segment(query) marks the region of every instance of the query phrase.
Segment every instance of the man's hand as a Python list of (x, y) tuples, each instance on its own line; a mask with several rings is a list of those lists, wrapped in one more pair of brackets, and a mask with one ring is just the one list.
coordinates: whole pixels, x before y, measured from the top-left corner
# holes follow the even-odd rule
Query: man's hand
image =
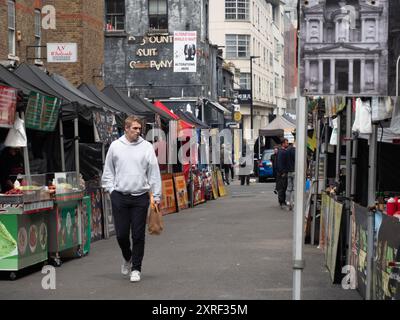
[(159, 200), (154, 200), (154, 205), (159, 211), (160, 209), (160, 205), (161, 201)]

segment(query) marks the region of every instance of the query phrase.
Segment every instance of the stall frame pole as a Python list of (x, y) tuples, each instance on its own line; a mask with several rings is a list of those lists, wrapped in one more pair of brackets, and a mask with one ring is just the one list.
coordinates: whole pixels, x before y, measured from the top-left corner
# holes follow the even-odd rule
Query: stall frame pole
[(339, 113), (337, 116), (337, 136), (336, 163), (336, 182), (339, 183), (340, 181), (340, 169), (341, 151), (341, 116)]
[(346, 111), (346, 189), (345, 187), (346, 193), (346, 201), (347, 223), (347, 229), (348, 233), (347, 240), (347, 259), (346, 261), (347, 265), (350, 265), (351, 249), (352, 234), (351, 233), (351, 214), (352, 216), (351, 209), (351, 174), (352, 170), (351, 165), (352, 149), (351, 132), (352, 116), (351, 99), (347, 100)]
[[(28, 142), (27, 140), (27, 145), (24, 147), (23, 148), (24, 168), (25, 175), (28, 185), (32, 185), (31, 178), (30, 166), (29, 157), (28, 146)], [(21, 111), (21, 119), (22, 119), (24, 123), (24, 128), (26, 134), (25, 115), (24, 111)]]
[(295, 166), (296, 177), (295, 180), (295, 201), (293, 225), (293, 250), (293, 287), (292, 296), (293, 300), (300, 300), (302, 291), (302, 272), (305, 267), (305, 261), (303, 257), (304, 229), (304, 220), (305, 198), (304, 188), (305, 184), (306, 160), (306, 154), (307, 148), (306, 144), (307, 126), (307, 110), (305, 98), (298, 95), (296, 106), (297, 121), (296, 119), (297, 137), (296, 157)]
[(324, 150), (324, 189), (325, 191), (328, 185), (328, 156), (329, 138), (329, 117), (326, 117), (325, 128), (325, 142), (324, 140), (325, 145)]
[(77, 184), (80, 184), (80, 169), (79, 146), (79, 130), (78, 121), (78, 117), (77, 115), (74, 119), (74, 136), (75, 154), (75, 166), (76, 172)]
[[(372, 132), (370, 140), (369, 153), (369, 167), (368, 190), (368, 205), (371, 209), (375, 204), (376, 184), (376, 173), (377, 151), (377, 127), (374, 123), (372, 126)], [(367, 259), (366, 299), (367, 300), (371, 300), (372, 286), (372, 274), (373, 260), (374, 226), (374, 213), (370, 210), (368, 212), (368, 236)]]
[(315, 181), (314, 190), (315, 190), (313, 198), (314, 198), (313, 203), (312, 223), (311, 234), (311, 245), (315, 245), (315, 234), (317, 205), (319, 189), (319, 173), (320, 153), (319, 155), (320, 149), (320, 121), (318, 118), (318, 112), (317, 114), (317, 118), (315, 130), (316, 130), (316, 141), (317, 139), (316, 147), (316, 151), (315, 172)]
[(59, 125), (60, 142), (61, 160), (61, 166), (62, 172), (64, 172), (66, 171), (65, 158), (64, 141), (64, 137), (63, 126), (62, 118), (60, 114)]

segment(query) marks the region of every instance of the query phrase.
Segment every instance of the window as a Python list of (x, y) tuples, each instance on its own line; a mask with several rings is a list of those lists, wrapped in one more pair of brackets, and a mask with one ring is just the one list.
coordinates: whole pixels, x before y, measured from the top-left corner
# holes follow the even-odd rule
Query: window
[(41, 10), (37, 9), (36, 9), (34, 13), (35, 16), (34, 21), (35, 41), (35, 59), (40, 59), (41, 57), (41, 47), (40, 49), (41, 43)]
[(106, 31), (124, 31), (125, 29), (125, 1), (123, 0), (106, 0)]
[(15, 22), (15, 1), (8, 0), (8, 46), (9, 54), (15, 56), (16, 54), (16, 48), (15, 29), (16, 29)]
[(250, 89), (250, 73), (240, 73), (240, 85), (241, 89)]
[(274, 96), (273, 91), (273, 84), (271, 81), (270, 86), (270, 96), (273, 97)]
[(228, 20), (249, 20), (249, 0), (225, 0), (225, 18)]
[(149, 0), (149, 28), (152, 30), (168, 30), (168, 20), (167, 5), (167, 1), (165, 0)]
[(273, 66), (273, 54), (274, 53), (270, 52), (270, 66)]
[(248, 58), (250, 55), (250, 36), (248, 35), (237, 35), (227, 34), (226, 37), (226, 58)]

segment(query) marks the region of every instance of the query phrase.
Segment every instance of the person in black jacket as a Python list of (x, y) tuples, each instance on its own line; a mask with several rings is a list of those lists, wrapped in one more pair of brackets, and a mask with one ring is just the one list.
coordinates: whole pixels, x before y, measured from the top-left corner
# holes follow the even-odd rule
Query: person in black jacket
[(289, 210), (293, 210), (294, 202), (294, 192), (295, 170), (295, 156), (296, 150), (294, 145), (290, 145), (287, 150), (287, 158), (286, 156), (287, 164), (287, 182), (286, 199), (288, 207)]
[(288, 141), (285, 137), (282, 142), (281, 147), (278, 151), (276, 158), (276, 187), (278, 194), (278, 198), (279, 204), (282, 209), (286, 206), (286, 201), (287, 177), (288, 170), (287, 167), (287, 153)]

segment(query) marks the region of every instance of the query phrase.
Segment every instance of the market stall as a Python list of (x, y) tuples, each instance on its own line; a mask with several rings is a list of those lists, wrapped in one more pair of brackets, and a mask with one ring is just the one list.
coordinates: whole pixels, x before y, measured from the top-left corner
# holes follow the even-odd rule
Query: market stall
[[(17, 271), (32, 265), (48, 260), (48, 220), (51, 216), (51, 212), (54, 204), (51, 192), (46, 186), (46, 175), (31, 175), (28, 180), (26, 176), (20, 176), (15, 184), (15, 188), (9, 191), (5, 194), (0, 194), (0, 271), (10, 271), (10, 279), (15, 279)], [(29, 179), (30, 185), (27, 185)]]

